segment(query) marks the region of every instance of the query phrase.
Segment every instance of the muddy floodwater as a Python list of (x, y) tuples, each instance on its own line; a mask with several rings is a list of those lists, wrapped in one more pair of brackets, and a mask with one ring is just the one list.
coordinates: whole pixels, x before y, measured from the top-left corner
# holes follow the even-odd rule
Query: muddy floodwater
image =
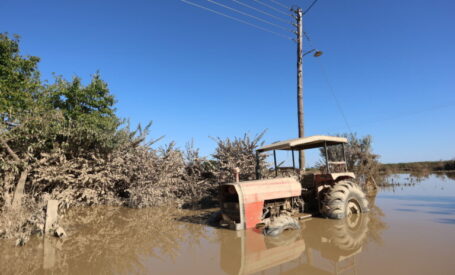
[(318, 218), (302, 221), (300, 230), (288, 231), (277, 237), (266, 237), (252, 230), (235, 232), (206, 225), (207, 217), (215, 210), (198, 211), (159, 209), (131, 209), (102, 207), (73, 209), (62, 218), (69, 238), (62, 240), (51, 238), (34, 238), (23, 247), (14, 247), (12, 242), (0, 241), (0, 274), (219, 274), (455, 274), (455, 174), (435, 174), (419, 178), (402, 174), (392, 176), (388, 181), (393, 185), (383, 189), (374, 197), (370, 198), (371, 211), (367, 214), (358, 215), (348, 220), (337, 221)]

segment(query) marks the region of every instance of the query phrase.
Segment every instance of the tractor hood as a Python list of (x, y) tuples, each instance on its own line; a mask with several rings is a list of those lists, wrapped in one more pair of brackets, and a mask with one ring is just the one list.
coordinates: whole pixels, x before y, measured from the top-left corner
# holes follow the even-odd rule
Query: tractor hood
[(242, 194), (244, 203), (251, 203), (268, 200), (291, 197), (296, 196), (300, 196), (301, 192), (301, 186), (299, 182), (294, 178), (290, 177), (291, 178), (279, 178), (263, 180), (258, 180), (235, 183)]
[(228, 223), (230, 228), (238, 230), (241, 229), (254, 228), (260, 222), (263, 211), (264, 202), (268, 200), (278, 199), (301, 196), (301, 185), (294, 177), (288, 178), (280, 178), (248, 181), (236, 183), (228, 183), (220, 185), (220, 198), (222, 217), (225, 222)]

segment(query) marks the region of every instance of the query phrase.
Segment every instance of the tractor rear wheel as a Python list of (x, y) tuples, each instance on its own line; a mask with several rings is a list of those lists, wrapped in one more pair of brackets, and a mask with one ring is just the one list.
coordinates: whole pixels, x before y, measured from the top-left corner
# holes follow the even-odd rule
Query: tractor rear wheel
[(326, 191), (322, 201), (321, 214), (326, 217), (334, 219), (342, 219), (346, 217), (349, 217), (354, 214), (358, 214), (363, 213), (368, 211), (368, 203), (365, 197), (365, 194), (357, 184), (351, 181), (343, 180), (330, 187)]

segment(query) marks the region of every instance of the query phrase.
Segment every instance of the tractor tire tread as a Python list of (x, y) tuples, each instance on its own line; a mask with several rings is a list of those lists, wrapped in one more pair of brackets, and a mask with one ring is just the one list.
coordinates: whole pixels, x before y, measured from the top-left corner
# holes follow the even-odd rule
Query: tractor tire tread
[(322, 201), (322, 205), (321, 214), (327, 218), (338, 219), (343, 219), (346, 215), (346, 210), (348, 202), (352, 200), (356, 201), (360, 208), (360, 212), (363, 213), (368, 211), (368, 203), (365, 197), (364, 193), (358, 185), (353, 182), (347, 180), (343, 180), (330, 187)]

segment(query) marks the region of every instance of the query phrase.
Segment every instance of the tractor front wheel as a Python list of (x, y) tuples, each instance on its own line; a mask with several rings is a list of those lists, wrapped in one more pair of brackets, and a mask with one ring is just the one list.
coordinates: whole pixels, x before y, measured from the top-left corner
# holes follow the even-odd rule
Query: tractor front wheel
[(321, 214), (326, 217), (334, 219), (342, 219), (346, 217), (349, 217), (354, 214), (358, 214), (363, 213), (368, 211), (368, 203), (365, 197), (364, 193), (358, 185), (353, 182), (344, 180), (337, 183), (331, 187), (328, 188), (323, 196), (322, 201)]

